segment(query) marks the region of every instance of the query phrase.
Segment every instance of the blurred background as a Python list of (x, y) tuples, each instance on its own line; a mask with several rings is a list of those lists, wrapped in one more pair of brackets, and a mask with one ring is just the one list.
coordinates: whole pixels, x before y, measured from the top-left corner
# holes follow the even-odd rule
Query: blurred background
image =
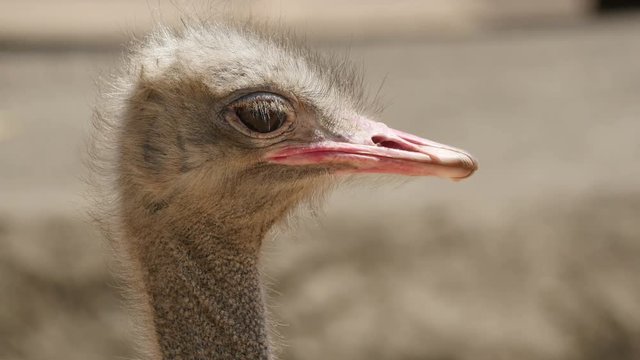
[[(397, 359), (401, 360), (516, 359), (640, 359), (640, 18), (640, 1), (624, 0), (323, 0), (245, 0), (224, 4), (223, 11), (280, 22), (292, 28), (322, 52), (345, 52), (365, 67), (372, 92), (382, 85), (385, 123), (429, 138), (467, 149), (480, 160), (480, 171), (468, 181), (454, 183), (436, 179), (419, 179), (385, 186), (380, 180), (369, 187), (344, 187), (329, 198), (322, 214), (309, 217), (267, 245), (266, 272), (272, 287), (271, 302), (282, 338), (282, 359)], [(116, 283), (109, 271), (109, 251), (87, 218), (81, 159), (95, 92), (94, 79), (116, 67), (127, 37), (146, 33), (155, 19), (175, 23), (181, 11), (191, 11), (189, 2), (104, 0), (0, 0), (0, 360), (80, 360), (132, 358), (131, 325)]]

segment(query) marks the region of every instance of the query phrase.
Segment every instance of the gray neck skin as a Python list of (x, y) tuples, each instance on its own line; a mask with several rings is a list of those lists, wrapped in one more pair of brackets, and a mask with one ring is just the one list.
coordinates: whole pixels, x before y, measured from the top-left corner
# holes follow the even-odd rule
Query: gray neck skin
[(262, 236), (255, 235), (250, 239), (245, 238), (252, 235), (243, 234), (242, 239), (219, 239), (212, 235), (217, 232), (197, 226), (186, 231), (178, 231), (160, 237), (156, 240), (144, 239), (142, 248), (137, 251), (142, 268), (143, 282), (152, 310), (152, 320), (160, 351), (163, 360), (184, 359), (269, 359), (269, 349), (259, 273), (257, 265)]

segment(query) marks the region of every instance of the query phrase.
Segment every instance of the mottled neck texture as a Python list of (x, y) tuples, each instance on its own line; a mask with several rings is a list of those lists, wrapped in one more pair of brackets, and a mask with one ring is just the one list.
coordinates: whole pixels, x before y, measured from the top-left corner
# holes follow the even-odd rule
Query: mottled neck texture
[(219, 239), (210, 231), (182, 231), (162, 236), (157, 239), (140, 239), (140, 244), (145, 244), (138, 252), (142, 267), (143, 281), (152, 310), (152, 320), (162, 360), (182, 359), (186, 360), (223, 359), (270, 359), (270, 353), (265, 320), (265, 312), (257, 262), (261, 239)]

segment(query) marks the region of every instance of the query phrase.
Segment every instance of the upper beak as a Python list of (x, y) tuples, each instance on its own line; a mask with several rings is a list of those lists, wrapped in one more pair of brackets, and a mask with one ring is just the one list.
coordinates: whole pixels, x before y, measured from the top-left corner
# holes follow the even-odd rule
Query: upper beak
[(361, 118), (358, 133), (340, 141), (334, 140), (324, 140), (316, 143), (301, 145), (292, 145), (267, 153), (266, 160), (272, 163), (297, 166), (308, 165), (321, 165), (335, 167), (339, 172), (356, 173), (383, 173), (413, 176), (435, 176), (456, 179), (462, 179), (470, 176), (478, 169), (477, 161), (470, 155), (462, 150), (390, 128), (384, 124)]

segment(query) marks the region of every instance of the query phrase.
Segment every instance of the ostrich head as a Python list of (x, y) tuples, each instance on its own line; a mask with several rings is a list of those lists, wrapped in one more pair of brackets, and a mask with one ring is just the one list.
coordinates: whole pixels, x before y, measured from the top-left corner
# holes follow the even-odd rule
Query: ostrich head
[(247, 216), (260, 231), (266, 229), (289, 209), (310, 195), (325, 188), (339, 174), (364, 173), (389, 173), (414, 176), (429, 175), (458, 179), (470, 176), (476, 168), (476, 162), (463, 151), (393, 129), (369, 117), (359, 75), (350, 64), (322, 57), (288, 40), (265, 34), (260, 31), (217, 25), (216, 29), (187, 28), (179, 34), (162, 32), (149, 39), (133, 57), (129, 71), (130, 90), (125, 108), (119, 170), (124, 202), (132, 209), (161, 216), (163, 212), (199, 217), (208, 216), (246, 227)]
[(267, 231), (293, 207), (329, 186), (343, 174), (384, 173), (416, 176), (429, 175), (461, 180), (476, 170), (476, 161), (460, 150), (392, 129), (370, 117), (359, 76), (350, 64), (319, 56), (287, 38), (259, 29), (219, 24), (187, 25), (180, 33), (161, 29), (135, 48), (128, 60), (126, 69), (104, 98), (106, 106), (96, 110), (97, 148), (106, 145), (109, 155), (97, 154), (104, 175), (115, 178), (107, 194), (115, 194), (111, 220), (106, 226), (129, 270), (126, 277), (141, 304), (143, 321), (149, 330), (151, 358), (218, 359), (269, 359), (272, 353), (267, 334), (258, 264), (262, 241)]

